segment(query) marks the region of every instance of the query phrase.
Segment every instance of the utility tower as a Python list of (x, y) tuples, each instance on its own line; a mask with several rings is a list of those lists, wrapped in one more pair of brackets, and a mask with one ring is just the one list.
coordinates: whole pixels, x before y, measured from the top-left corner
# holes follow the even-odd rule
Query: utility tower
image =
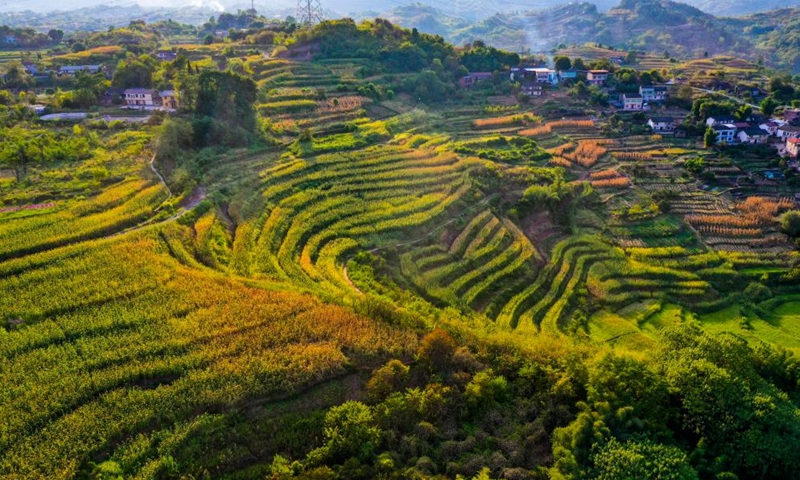
[(314, 25), (321, 22), (323, 19), (323, 14), (320, 0), (298, 0), (297, 7), (297, 19), (301, 25)]

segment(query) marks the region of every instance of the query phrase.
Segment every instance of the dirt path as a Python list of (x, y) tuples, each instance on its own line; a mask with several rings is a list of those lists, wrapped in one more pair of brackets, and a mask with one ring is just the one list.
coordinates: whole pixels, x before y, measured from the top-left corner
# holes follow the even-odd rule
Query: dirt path
[[(138, 231), (151, 226), (165, 224), (177, 220), (190, 212), (200, 204), (206, 197), (206, 191), (204, 187), (198, 186), (189, 197), (183, 201), (180, 209), (172, 215), (160, 221), (153, 221), (157, 217), (153, 217), (135, 226), (101, 237), (99, 238), (112, 238)], [(173, 193), (166, 182), (164, 178), (156, 168), (155, 163), (156, 156), (154, 154), (149, 164), (152, 171), (157, 177), (169, 195), (155, 211), (159, 212), (165, 203), (174, 197)]]

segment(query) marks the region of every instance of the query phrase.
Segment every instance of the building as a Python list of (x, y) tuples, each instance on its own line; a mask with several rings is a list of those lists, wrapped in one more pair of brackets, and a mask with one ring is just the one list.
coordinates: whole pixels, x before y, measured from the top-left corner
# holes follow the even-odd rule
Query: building
[(463, 88), (471, 88), (476, 84), (480, 82), (487, 81), (491, 81), (493, 78), (493, 74), (490, 72), (476, 72), (474, 73), (470, 73), (466, 76), (462, 77), (459, 81), (460, 86)]
[(543, 95), (544, 89), (544, 84), (540, 83), (533, 82), (529, 82), (522, 85), (521, 89), (521, 93), (525, 94), (531, 97), (539, 97)]
[(35, 76), (38, 74), (38, 68), (36, 64), (32, 62), (28, 61), (24, 61), (26, 62), (22, 62), (22, 65), (28, 74)]
[(558, 71), (558, 76), (560, 80), (573, 80), (577, 79), (577, 74), (579, 73), (575, 70), (566, 70), (564, 71)]
[(658, 86), (653, 85), (649, 86), (639, 86), (639, 93), (643, 98), (645, 102), (661, 102), (666, 100), (667, 94), (667, 86)]
[(165, 90), (158, 93), (161, 99), (162, 106), (171, 109), (178, 109), (179, 104), (176, 92), (173, 90)]
[(794, 108), (792, 109), (788, 109), (784, 110), (784, 120), (788, 122), (800, 117), (800, 108)]
[(517, 81), (521, 82), (525, 80), (529, 80), (541, 83), (548, 83), (555, 86), (559, 81), (559, 77), (556, 71), (548, 68), (538, 67), (516, 67), (511, 69), (510, 77), (512, 81)]
[(39, 104), (35, 104), (26, 106), (38, 116), (41, 116), (45, 114), (47, 107), (44, 105)]
[(796, 158), (800, 157), (800, 138), (789, 138), (786, 142), (786, 152), (792, 157)]
[(100, 99), (100, 103), (105, 106), (109, 106), (118, 105), (125, 103), (125, 88), (119, 88), (113, 87), (104, 91)]
[(161, 99), (158, 90), (139, 88), (134, 88), (132, 89), (126, 89), (124, 92), (126, 105), (131, 108), (137, 108), (156, 107), (161, 106)]
[(767, 142), (769, 135), (768, 133), (760, 128), (756, 127), (750, 127), (745, 129), (738, 131), (737, 137), (739, 142), (752, 144), (765, 143)]
[(776, 135), (777, 137), (783, 140), (790, 138), (796, 138), (800, 137), (800, 127), (794, 126), (786, 124), (777, 128)]
[(712, 126), (718, 125), (731, 124), (735, 123), (739, 120), (733, 116), (727, 115), (720, 115), (722, 116), (709, 117), (706, 121), (707, 126)]
[(170, 50), (160, 50), (156, 53), (156, 57), (160, 60), (165, 61), (172, 61), (176, 59), (177, 59), (178, 54), (177, 53)]
[(675, 129), (675, 120), (671, 117), (652, 117), (647, 121), (647, 125), (651, 127), (654, 132), (663, 133), (673, 133)]
[(591, 70), (587, 72), (587, 81), (591, 84), (600, 86), (604, 86), (608, 78), (609, 72), (606, 70)]
[(771, 136), (775, 136), (780, 125), (779, 123), (773, 121), (769, 121), (760, 124), (758, 127), (768, 133)]
[(18, 43), (18, 38), (14, 35), (5, 35), (3, 38), (3, 43), (7, 45), (14, 45)]
[(76, 74), (79, 72), (85, 72), (91, 74), (95, 74), (100, 72), (104, 69), (102, 65), (75, 65), (73, 66), (63, 66), (59, 68), (58, 73), (59, 76), (66, 75), (71, 76)]
[(717, 124), (712, 127), (716, 134), (718, 144), (732, 144), (736, 143), (736, 128), (726, 125), (721, 124)]
[(624, 110), (642, 110), (643, 108), (644, 100), (642, 96), (638, 94), (632, 93), (624, 93), (622, 96), (622, 101)]

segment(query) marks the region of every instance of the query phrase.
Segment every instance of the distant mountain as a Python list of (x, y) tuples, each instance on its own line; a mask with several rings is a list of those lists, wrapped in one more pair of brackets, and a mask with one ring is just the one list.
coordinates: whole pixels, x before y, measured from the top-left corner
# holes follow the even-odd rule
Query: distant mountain
[(428, 8), (396, 8), (383, 15), (404, 26), (417, 26), (421, 21), (430, 24), (431, 30), (422, 29), (440, 34), (458, 46), (478, 39), (497, 47), (517, 51), (547, 52), (561, 44), (570, 45), (590, 42), (613, 46), (627, 50), (639, 50), (660, 53), (665, 52), (676, 58), (724, 54), (756, 60), (760, 57), (770, 65), (800, 73), (800, 8), (788, 9), (739, 17), (716, 17), (688, 4), (664, 0), (625, 0), (604, 13), (592, 3), (575, 3), (537, 11), (499, 13), (480, 21), (471, 23)]
[[(456, 16), (474, 21), (486, 19), (497, 13), (532, 10), (541, 10), (573, 3), (567, 0), (498, 0), (491, 2), (476, 0), (395, 0), (388, 2), (377, 0), (321, 0), (323, 8), (336, 16), (351, 15), (360, 16), (362, 12), (384, 11), (387, 3), (398, 7), (407, 7), (420, 5), (434, 8), (448, 15)], [(168, 2), (161, 0), (70, 0), (68, 7), (74, 9), (97, 6), (102, 4), (127, 7), (138, 5), (150, 8), (176, 8), (195, 7), (218, 10), (222, 9), (234, 11), (238, 8), (248, 8), (252, 2), (245, 0), (175, 0)], [(688, 4), (698, 8), (704, 12), (719, 16), (735, 16), (768, 11), (783, 8), (800, 6), (800, 0), (764, 0), (747, 2), (740, 0), (683, 0)], [(6, 0), (0, 3), (0, 11), (16, 11), (29, 10), (38, 12), (60, 10), (68, 6), (51, 0)], [(254, 0), (254, 5), (258, 11), (283, 11), (296, 8), (296, 0)], [(616, 5), (616, 0), (594, 0), (590, 2), (603, 12), (607, 11)]]

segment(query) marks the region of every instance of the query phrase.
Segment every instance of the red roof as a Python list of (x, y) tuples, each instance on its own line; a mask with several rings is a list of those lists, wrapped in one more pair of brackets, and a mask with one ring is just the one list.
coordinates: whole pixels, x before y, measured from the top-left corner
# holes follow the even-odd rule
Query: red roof
[(800, 144), (800, 138), (789, 138), (787, 141), (787, 143), (798, 144)]

